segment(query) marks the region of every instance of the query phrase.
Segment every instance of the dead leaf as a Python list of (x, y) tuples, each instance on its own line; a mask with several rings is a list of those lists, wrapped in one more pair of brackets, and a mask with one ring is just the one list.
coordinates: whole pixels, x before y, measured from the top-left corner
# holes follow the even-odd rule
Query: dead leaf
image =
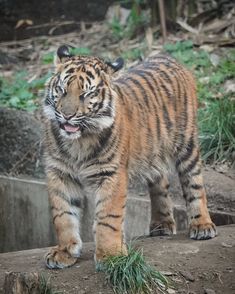
[(16, 25), (15, 28), (16, 29), (17, 29), (24, 25), (29, 26), (33, 25), (33, 21), (29, 19), (20, 19), (22, 20), (18, 20)]
[(177, 20), (177, 23), (185, 30), (192, 33), (197, 35), (199, 34), (199, 30), (196, 29), (192, 27), (188, 24), (185, 22), (181, 20)]

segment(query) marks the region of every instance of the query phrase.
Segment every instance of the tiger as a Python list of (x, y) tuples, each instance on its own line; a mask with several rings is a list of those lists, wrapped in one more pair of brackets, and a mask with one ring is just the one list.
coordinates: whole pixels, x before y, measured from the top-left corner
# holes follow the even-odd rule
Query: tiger
[(47, 178), (47, 188), (58, 245), (50, 249), (45, 258), (46, 267), (53, 269), (59, 269), (71, 266), (77, 262), (82, 250), (81, 229), (81, 218), (83, 214), (85, 197), (90, 194), (95, 204), (93, 232), (95, 243), (95, 263), (102, 263), (107, 257), (128, 254), (123, 226), (124, 220), (128, 186), (131, 181), (140, 181), (148, 186), (151, 206), (150, 236), (176, 234), (176, 225), (173, 214), (173, 206), (169, 191), (169, 171), (173, 168), (178, 174), (186, 203), (189, 226), (189, 238), (197, 240), (213, 239), (217, 234), (217, 230), (209, 215), (206, 194), (203, 182), (196, 121), (197, 113), (197, 104), (196, 85), (192, 73), (170, 56), (159, 53), (126, 70), (119, 71), (124, 66), (124, 60), (120, 57), (112, 62), (97, 57), (76, 55), (72, 54), (69, 46), (61, 45), (55, 55), (55, 71), (45, 85), (44, 114), (44, 132), (45, 166)]

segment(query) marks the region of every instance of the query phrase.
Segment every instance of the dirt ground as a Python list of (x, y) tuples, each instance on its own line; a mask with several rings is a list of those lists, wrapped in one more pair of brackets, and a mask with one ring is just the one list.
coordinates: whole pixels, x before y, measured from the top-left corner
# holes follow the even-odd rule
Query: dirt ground
[[(195, 294), (231, 294), (235, 293), (235, 282), (234, 277), (235, 265), (235, 225), (219, 227), (219, 236), (214, 239), (205, 241), (195, 241), (188, 239), (185, 233), (180, 234), (172, 238), (166, 237), (156, 237), (143, 239), (135, 242), (135, 246), (143, 248), (145, 257), (149, 263), (164, 273), (172, 280), (175, 288), (168, 293)], [(4, 277), (6, 272), (39, 272), (50, 278), (52, 284), (55, 288), (63, 293), (90, 294), (92, 293), (105, 294), (113, 293), (111, 288), (105, 281), (103, 273), (96, 272), (93, 258), (94, 246), (92, 243), (86, 243), (84, 247), (83, 255), (73, 267), (62, 270), (49, 270), (44, 267), (43, 258), (48, 249), (38, 249), (25, 251), (0, 254), (0, 293), (4, 293), (3, 290)]]

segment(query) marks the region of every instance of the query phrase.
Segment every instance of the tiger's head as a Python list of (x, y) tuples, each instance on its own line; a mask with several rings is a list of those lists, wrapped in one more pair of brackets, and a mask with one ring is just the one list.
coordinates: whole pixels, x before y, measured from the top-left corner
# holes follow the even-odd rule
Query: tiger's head
[(105, 128), (109, 127), (113, 124), (115, 113), (115, 100), (116, 94), (112, 86), (112, 74), (123, 67), (123, 61), (120, 57), (113, 63), (104, 61), (96, 57), (80, 56), (75, 56), (71, 55), (67, 46), (63, 45), (57, 51), (55, 58), (55, 74), (50, 78), (46, 84), (46, 89), (44, 107), (44, 113), (48, 119), (57, 122), (61, 135), (71, 139), (75, 139), (80, 137), (84, 134), (93, 133), (97, 133)]

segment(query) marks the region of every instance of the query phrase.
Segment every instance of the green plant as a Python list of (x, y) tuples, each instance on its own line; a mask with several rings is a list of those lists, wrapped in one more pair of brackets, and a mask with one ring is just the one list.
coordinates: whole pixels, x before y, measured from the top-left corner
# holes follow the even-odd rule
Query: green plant
[(230, 99), (230, 97), (226, 96), (224, 98), (215, 102), (210, 102), (206, 104), (205, 108), (199, 110), (199, 127), (200, 133), (199, 137), (203, 156), (204, 161), (209, 161), (218, 162), (225, 159), (229, 160), (232, 153), (235, 152), (235, 101)]
[(102, 264), (101, 268), (104, 272), (106, 276), (106, 280), (111, 284), (115, 293), (122, 294), (143, 294), (152, 293), (157, 290), (162, 293), (168, 288), (169, 282), (166, 277), (149, 265), (145, 261), (142, 250), (135, 250), (131, 247), (129, 247), (127, 256), (122, 255), (118, 256), (108, 257)]
[(149, 22), (149, 18), (146, 14), (146, 13), (141, 7), (142, 4), (146, 4), (148, 2), (144, 0), (125, 0), (119, 2), (124, 4), (131, 5), (131, 9), (130, 14), (128, 17), (126, 24), (121, 24), (118, 18), (115, 16), (109, 24), (112, 31), (113, 36), (117, 39), (128, 38), (133, 38), (139, 30), (143, 30)]
[(143, 57), (143, 51), (139, 48), (133, 48), (135, 49), (128, 50), (123, 52), (121, 55), (122, 56), (124, 60), (135, 60), (139, 59)]
[(39, 90), (42, 89), (46, 80), (50, 74), (38, 79), (36, 79), (31, 82), (27, 82), (27, 77), (28, 73), (26, 71), (22, 71), (17, 73), (10, 79), (0, 78), (0, 105), (2, 105), (19, 109), (24, 109), (28, 111), (32, 111), (36, 109), (38, 105), (37, 99)]
[(59, 292), (53, 289), (50, 282), (50, 276), (49, 278), (45, 278), (45, 276), (41, 274), (39, 277), (39, 293), (42, 294), (62, 294), (61, 290), (60, 292)]

